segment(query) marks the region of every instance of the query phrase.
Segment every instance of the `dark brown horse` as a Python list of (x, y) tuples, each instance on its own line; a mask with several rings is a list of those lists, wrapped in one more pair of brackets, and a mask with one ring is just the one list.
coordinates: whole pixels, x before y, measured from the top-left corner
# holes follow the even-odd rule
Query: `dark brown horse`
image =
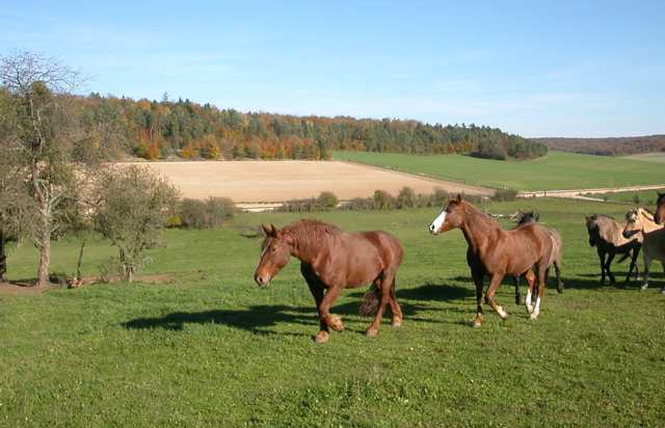
[(654, 217), (655, 222), (658, 224), (664, 224), (665, 222), (665, 193), (662, 193), (658, 192), (657, 206), (656, 211)]
[(279, 230), (273, 225), (263, 226), (266, 236), (262, 248), (261, 258), (254, 277), (259, 286), (268, 286), (270, 282), (288, 262), (291, 256), (298, 258), (301, 262), (301, 271), (315, 300), (320, 322), (320, 330), (315, 339), (317, 343), (328, 342), (330, 328), (339, 332), (345, 329), (340, 317), (330, 313), (331, 306), (345, 288), (355, 288), (372, 283), (372, 288), (365, 296), (360, 312), (367, 315), (376, 311), (376, 317), (365, 332), (369, 337), (378, 335), (383, 315), (389, 304), (393, 315), (392, 325), (398, 327), (402, 324), (403, 315), (395, 295), (395, 277), (403, 258), (404, 250), (398, 239), (384, 231), (375, 231), (356, 233), (345, 233), (334, 225), (312, 220), (303, 220), (291, 224)]
[[(495, 299), (495, 294), (505, 275), (519, 276), (524, 274), (530, 286), (525, 303), (531, 318), (536, 319), (540, 311), (540, 303), (544, 294), (546, 274), (552, 251), (552, 241), (546, 229), (538, 224), (525, 225), (511, 230), (503, 230), (497, 221), (482, 213), (473, 205), (465, 201), (458, 195), (456, 199), (450, 201), (445, 208), (429, 227), (430, 232), (435, 235), (457, 228), (461, 229), (468, 244), (467, 259), (476, 288), (477, 312), (473, 327), (482, 326), (483, 316), (482, 305), (483, 283), (485, 276), (489, 275), (491, 279), (484, 301), (504, 319), (509, 316)], [(535, 309), (531, 302), (531, 297), (536, 289), (536, 279), (538, 283)]]

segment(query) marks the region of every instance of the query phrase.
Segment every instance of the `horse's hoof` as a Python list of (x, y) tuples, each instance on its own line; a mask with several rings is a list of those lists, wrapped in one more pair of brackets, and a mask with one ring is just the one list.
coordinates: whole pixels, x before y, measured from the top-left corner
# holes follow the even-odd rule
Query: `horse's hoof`
[(660, 293), (665, 295), (665, 287), (663, 287), (662, 289), (661, 287)]
[(373, 327), (369, 327), (366, 331), (366, 336), (371, 337), (377, 337), (379, 333), (379, 332), (378, 328)]
[(392, 327), (396, 328), (400, 328), (402, 325), (402, 319), (397, 318), (399, 319), (394, 319), (392, 322)]
[(482, 322), (476, 321), (475, 321), (471, 323), (471, 327), (474, 328), (478, 328), (482, 326)]
[(538, 316), (538, 314), (533, 313), (531, 314), (530, 315), (530, 319), (534, 321), (537, 320)]
[(528, 314), (532, 314), (534, 310), (533, 306), (529, 305), (526, 305), (527, 312)]
[(328, 326), (334, 330), (340, 332), (338, 331), (343, 331), (345, 327), (340, 317), (335, 315), (331, 315), (328, 321)]
[(647, 290), (648, 286), (648, 283), (645, 284), (640, 287), (640, 291), (644, 291)]
[(315, 337), (315, 342), (318, 343), (324, 343), (328, 342), (329, 338), (329, 333), (326, 331), (320, 331)]
[(557, 289), (557, 290), (559, 294), (562, 294), (564, 292), (565, 288), (564, 289), (564, 285), (565, 284), (562, 283), (558, 284)]

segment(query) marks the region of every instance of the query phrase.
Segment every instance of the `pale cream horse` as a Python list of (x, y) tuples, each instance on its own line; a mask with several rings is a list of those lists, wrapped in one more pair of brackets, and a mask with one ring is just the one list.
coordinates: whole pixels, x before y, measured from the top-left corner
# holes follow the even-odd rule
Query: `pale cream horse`
[[(627, 223), (623, 232), (624, 237), (628, 238), (640, 232), (643, 237), (644, 278), (645, 279), (641, 289), (645, 291), (648, 287), (650, 265), (653, 260), (660, 261), (665, 272), (665, 228), (654, 220), (654, 216), (650, 212), (643, 208), (636, 208), (626, 214)], [(661, 293), (665, 294), (665, 283), (661, 288)]]

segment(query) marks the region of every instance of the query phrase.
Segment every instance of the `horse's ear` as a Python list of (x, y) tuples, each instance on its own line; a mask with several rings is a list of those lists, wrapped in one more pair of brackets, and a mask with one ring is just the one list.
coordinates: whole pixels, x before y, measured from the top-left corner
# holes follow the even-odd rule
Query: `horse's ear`
[(534, 219), (537, 223), (539, 220), (539, 214), (538, 212), (534, 212)]
[(456, 200), (458, 203), (462, 202), (462, 197), (461, 193), (458, 193), (456, 199)]
[(276, 235), (276, 230), (274, 225), (270, 224), (269, 226), (263, 225), (262, 224), (262, 228), (266, 236), (271, 237), (275, 237)]

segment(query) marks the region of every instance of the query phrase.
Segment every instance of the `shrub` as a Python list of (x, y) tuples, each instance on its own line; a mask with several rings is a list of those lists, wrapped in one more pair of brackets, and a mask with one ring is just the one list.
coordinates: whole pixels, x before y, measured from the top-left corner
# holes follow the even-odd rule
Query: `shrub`
[(517, 197), (518, 192), (516, 190), (512, 189), (502, 189), (496, 191), (492, 198), (495, 201), (514, 201)]
[(334, 193), (327, 191), (323, 191), (317, 199), (318, 204), (325, 210), (335, 209), (340, 201), (338, 199)]
[(210, 197), (204, 201), (186, 198), (182, 200), (180, 204), (180, 216), (182, 220), (182, 226), (190, 228), (202, 229), (206, 228), (208, 229), (222, 226), (224, 222), (233, 218), (236, 210), (235, 205), (231, 199), (219, 197)]
[(396, 202), (396, 207), (399, 209), (406, 208), (410, 208), (416, 206), (417, 198), (414, 190), (409, 187), (404, 186), (400, 191), (397, 197)]
[(381, 210), (386, 209), (390, 209), (395, 207), (395, 200), (388, 192), (381, 190), (376, 190), (373, 196), (374, 205), (374, 209), (379, 209)]
[(204, 202), (196, 199), (184, 198), (180, 204), (180, 216), (182, 219), (182, 224), (184, 227), (200, 229), (204, 228), (206, 223), (206, 207)]

